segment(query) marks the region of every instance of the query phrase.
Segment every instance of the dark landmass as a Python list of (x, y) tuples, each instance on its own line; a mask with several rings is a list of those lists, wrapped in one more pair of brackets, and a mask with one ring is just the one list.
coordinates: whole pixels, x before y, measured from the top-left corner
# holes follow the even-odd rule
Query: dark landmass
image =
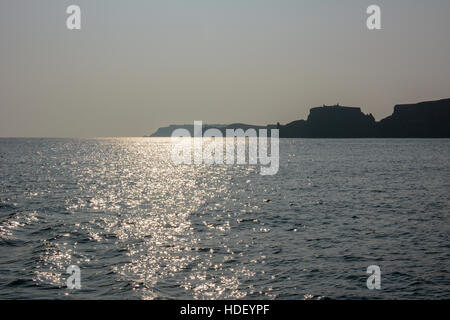
[(306, 121), (302, 120), (295, 121), (287, 124), (279, 126), (280, 132), (280, 137), (293, 138), (345, 138), (374, 137), (376, 130), (376, 123), (373, 115), (366, 115), (362, 113), (360, 108), (353, 107), (333, 106), (325, 106), (321, 107), (312, 108)]
[(432, 101), (415, 104), (396, 105), (394, 108), (394, 113), (390, 116), (382, 120), (377, 124), (379, 137), (395, 137), (404, 138), (413, 137), (436, 138), (450, 138), (450, 99), (443, 99), (445, 100)]
[[(245, 131), (251, 128), (256, 130), (263, 129), (275, 129), (278, 127), (275, 125), (261, 126), (255, 125), (251, 125), (240, 123), (235, 123), (230, 125), (220, 124), (203, 124), (202, 128), (204, 132), (209, 129), (213, 128), (221, 131), (223, 136), (227, 135), (226, 134), (226, 129), (242, 129)], [(171, 125), (167, 127), (163, 127), (159, 128), (156, 132), (149, 137), (170, 137), (173, 131), (180, 128), (188, 130), (193, 137), (194, 133), (194, 124), (186, 124), (184, 125)]]
[[(316, 107), (311, 109), (307, 120), (297, 120), (284, 125), (278, 125), (258, 126), (238, 123), (229, 125), (203, 125), (204, 131), (210, 128), (217, 128), (225, 135), (225, 129), (241, 129), (246, 130), (250, 128), (259, 129), (280, 129), (280, 138), (450, 138), (450, 99), (444, 99), (435, 101), (423, 102), (415, 104), (396, 105), (392, 115), (377, 122), (371, 114), (365, 115), (359, 107), (329, 106)], [(178, 128), (185, 128), (193, 134), (193, 125), (173, 125), (160, 128), (150, 137), (170, 137), (173, 131)]]

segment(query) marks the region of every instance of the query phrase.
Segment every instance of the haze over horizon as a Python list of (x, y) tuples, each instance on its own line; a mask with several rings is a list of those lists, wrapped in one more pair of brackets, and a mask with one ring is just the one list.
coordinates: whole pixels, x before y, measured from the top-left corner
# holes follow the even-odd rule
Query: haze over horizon
[[(306, 118), (311, 107), (336, 104), (359, 107), (379, 120), (391, 114), (395, 104), (412, 103), (450, 97), (450, 1), (435, 0), (427, 2), (416, 0), (380, 1), (251, 0), (246, 1), (168, 0), (137, 1), (99, 0), (44, 1), (3, 0), (0, 4), (0, 137), (85, 137), (140, 136), (154, 132), (158, 127), (174, 124), (191, 124), (195, 119), (208, 123), (241, 123), (258, 124), (283, 123)], [(66, 27), (66, 8), (72, 4), (80, 5), (82, 13), (82, 30), (69, 32)], [(369, 31), (366, 27), (366, 8), (372, 4), (380, 5), (382, 12), (382, 30)]]

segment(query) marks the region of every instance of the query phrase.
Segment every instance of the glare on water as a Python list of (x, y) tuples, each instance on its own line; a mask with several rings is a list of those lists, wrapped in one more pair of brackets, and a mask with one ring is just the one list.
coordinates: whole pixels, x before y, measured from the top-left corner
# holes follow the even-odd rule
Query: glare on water
[[(449, 141), (389, 140), (282, 140), (280, 144), (280, 170), (276, 176), (260, 176), (257, 165), (175, 165), (171, 158), (171, 141), (164, 138), (138, 138), (134, 139), (1, 139), (0, 240), (0, 298), (51, 298), (55, 297), (156, 299), (173, 298), (219, 299), (226, 298), (286, 298), (307, 299), (324, 297), (345, 298), (374, 296), (365, 286), (367, 265), (375, 263), (382, 266), (384, 276), (383, 289), (375, 297), (448, 297), (449, 284), (445, 269), (448, 258), (448, 211)], [(78, 265), (81, 270), (81, 290), (66, 289), (66, 270), (69, 265)]]

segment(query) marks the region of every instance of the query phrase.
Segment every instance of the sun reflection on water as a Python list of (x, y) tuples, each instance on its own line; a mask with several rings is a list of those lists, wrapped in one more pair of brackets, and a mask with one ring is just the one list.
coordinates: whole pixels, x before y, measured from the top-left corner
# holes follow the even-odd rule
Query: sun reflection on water
[[(69, 165), (65, 169), (73, 181), (72, 193), (76, 191), (77, 197), (65, 197), (64, 208), (69, 218), (58, 227), (70, 239), (78, 237), (77, 241), (67, 241), (66, 236), (46, 240), (35, 271), (34, 282), (62, 287), (65, 279), (60, 273), (70, 264), (79, 263), (83, 270), (101, 264), (102, 258), (94, 255), (107, 253), (115, 255), (117, 263), (102, 267), (114, 275), (119, 289), (126, 290), (131, 287), (136, 297), (145, 299), (166, 298), (194, 298), (198, 299), (243, 298), (254, 292), (250, 284), (242, 284), (256, 275), (249, 266), (238, 262), (245, 257), (238, 239), (234, 239), (231, 232), (232, 224), (239, 224), (243, 219), (236, 219), (236, 215), (240, 215), (258, 210), (258, 206), (249, 202), (243, 209), (236, 199), (235, 194), (240, 192), (233, 183), (233, 175), (251, 176), (256, 173), (255, 167), (237, 166), (232, 171), (222, 166), (195, 165), (191, 166), (175, 166), (170, 159), (171, 144), (168, 139), (117, 139), (96, 141), (102, 148), (93, 148), (76, 155), (78, 166)], [(264, 227), (259, 230), (255, 227), (253, 232), (266, 232)], [(180, 288), (184, 289), (185, 294), (180, 294)]]

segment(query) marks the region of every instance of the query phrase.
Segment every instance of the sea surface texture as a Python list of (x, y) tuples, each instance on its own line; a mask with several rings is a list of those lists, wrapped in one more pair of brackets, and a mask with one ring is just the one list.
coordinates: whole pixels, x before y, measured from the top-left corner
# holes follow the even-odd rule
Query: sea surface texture
[[(450, 243), (449, 239), (450, 185), (450, 140), (378, 139), (280, 139), (280, 170), (275, 176), (261, 176), (256, 165), (175, 165), (171, 159), (171, 144), (168, 138), (135, 138), (129, 139), (0, 139), (0, 299), (326, 299), (399, 299), (450, 298)], [(366, 284), (370, 264), (381, 268), (381, 290), (369, 290)], [(79, 265), (81, 289), (68, 289), (66, 283), (69, 276), (66, 271), (70, 265)]]

